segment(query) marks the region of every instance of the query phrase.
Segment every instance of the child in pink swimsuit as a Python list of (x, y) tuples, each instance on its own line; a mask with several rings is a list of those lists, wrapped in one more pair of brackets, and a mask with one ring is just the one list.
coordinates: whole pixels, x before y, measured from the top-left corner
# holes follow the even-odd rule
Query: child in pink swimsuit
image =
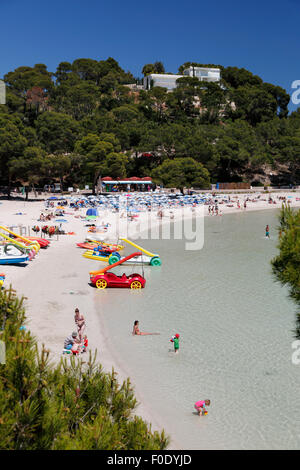
[(199, 414), (199, 416), (202, 416), (203, 413), (206, 414), (208, 413), (205, 407), (210, 405), (210, 400), (199, 400), (201, 401), (197, 401), (194, 405), (195, 410), (196, 409)]

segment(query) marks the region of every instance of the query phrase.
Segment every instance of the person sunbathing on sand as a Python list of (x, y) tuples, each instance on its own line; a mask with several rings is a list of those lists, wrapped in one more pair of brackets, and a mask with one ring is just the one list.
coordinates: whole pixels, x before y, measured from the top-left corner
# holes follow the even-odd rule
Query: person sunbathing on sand
[(159, 333), (155, 333), (141, 332), (139, 329), (139, 321), (136, 320), (134, 323), (132, 334), (133, 335), (159, 335)]

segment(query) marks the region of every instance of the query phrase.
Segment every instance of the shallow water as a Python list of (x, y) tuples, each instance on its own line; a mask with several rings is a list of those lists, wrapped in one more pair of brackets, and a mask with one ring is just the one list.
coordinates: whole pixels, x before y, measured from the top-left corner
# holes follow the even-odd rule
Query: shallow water
[[(160, 418), (173, 439), (184, 449), (299, 449), (300, 437), (300, 366), (293, 365), (291, 361), (296, 306), (287, 298), (287, 290), (274, 282), (269, 262), (276, 253), (276, 228), (278, 211), (264, 211), (205, 218), (205, 247), (199, 251), (184, 251), (184, 241), (146, 240), (140, 244), (151, 251), (160, 253), (163, 263), (161, 267), (145, 267), (146, 288), (139, 292), (117, 289), (96, 292), (101, 319), (111, 340), (111, 346), (147, 403)], [(193, 402), (208, 398), (212, 401), (207, 416), (200, 418), (194, 413)], [(133, 337), (131, 333), (133, 322), (138, 319), (141, 331), (160, 332), (160, 336)], [(174, 333), (180, 333), (180, 352), (175, 357), (169, 340)], [(271, 240), (264, 239), (265, 224), (270, 224)], [(121, 269), (129, 275), (133, 268), (128, 266)], [(140, 267), (133, 270), (140, 273)]]

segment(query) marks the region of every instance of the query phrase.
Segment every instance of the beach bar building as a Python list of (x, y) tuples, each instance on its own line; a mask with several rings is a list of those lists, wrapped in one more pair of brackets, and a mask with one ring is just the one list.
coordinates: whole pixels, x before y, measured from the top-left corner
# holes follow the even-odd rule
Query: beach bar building
[(107, 192), (114, 191), (147, 191), (152, 188), (153, 184), (151, 177), (146, 177), (142, 178), (132, 177), (124, 179), (119, 178), (113, 179), (110, 177), (103, 177), (100, 182)]

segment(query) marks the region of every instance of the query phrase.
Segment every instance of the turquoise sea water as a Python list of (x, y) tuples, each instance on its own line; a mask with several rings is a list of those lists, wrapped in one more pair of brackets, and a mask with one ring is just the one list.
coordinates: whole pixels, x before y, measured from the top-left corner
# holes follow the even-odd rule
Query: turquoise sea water
[[(205, 218), (205, 247), (199, 251), (185, 251), (183, 240), (146, 240), (139, 243), (151, 251), (160, 253), (163, 263), (161, 267), (145, 267), (146, 288), (139, 292), (117, 289), (94, 292), (105, 332), (110, 338), (110, 346), (142, 395), (143, 399), (160, 419), (175, 442), (183, 449), (297, 449), (300, 443), (300, 366), (293, 365), (291, 359), (296, 306), (287, 298), (287, 290), (273, 280), (269, 262), (276, 253), (277, 235), (275, 231), (278, 211), (264, 211)], [(211, 400), (208, 416), (200, 418), (194, 413), (194, 401), (207, 398)], [(141, 331), (160, 331), (160, 336), (133, 337), (131, 333), (134, 320), (139, 320)], [(175, 357), (169, 340), (174, 333), (180, 333), (180, 352)], [(271, 240), (264, 239), (265, 224), (270, 224)], [(120, 270), (130, 274), (133, 268), (128, 266)]]

